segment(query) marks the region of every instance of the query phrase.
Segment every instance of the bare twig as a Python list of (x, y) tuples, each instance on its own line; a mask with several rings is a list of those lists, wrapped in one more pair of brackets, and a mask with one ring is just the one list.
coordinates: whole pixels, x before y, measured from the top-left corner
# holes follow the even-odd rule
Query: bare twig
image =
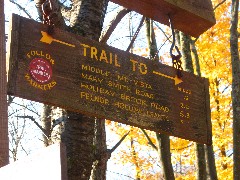
[(162, 32), (167, 39), (168, 41), (172, 43), (172, 41), (170, 39), (172, 35), (168, 36), (162, 28), (154, 21), (154, 23), (158, 29)]
[(35, 120), (36, 119), (32, 117), (34, 116), (16, 116), (19, 118), (23, 118), (30, 119), (33, 123), (34, 121), (34, 123), (43, 133), (46, 137), (48, 137), (45, 129), (43, 129), (43, 127)]
[[(15, 102), (12, 102), (12, 104), (15, 104), (28, 110), (29, 111), (34, 113), (38, 116), (40, 116), (37, 111), (34, 111), (26, 106)], [(36, 109), (35, 108), (35, 110), (36, 110)]]
[(116, 150), (118, 146), (119, 148), (120, 145), (128, 135), (130, 132), (129, 130), (129, 132), (125, 134), (115, 146), (111, 149), (106, 150), (109, 152), (107, 152), (109, 156), (107, 157), (110, 157), (112, 152)]
[(213, 8), (214, 11), (221, 5), (227, 1), (225, 0), (224, 0), (221, 2)]
[(141, 129), (148, 141), (149, 145), (151, 145), (153, 149), (158, 150), (157, 146), (155, 145), (154, 144), (151, 139), (148, 135), (146, 131), (145, 130), (141, 128)]
[(21, 10), (31, 19), (32, 19), (32, 17), (24, 7), (23, 7), (19, 4), (13, 0), (9, 0), (10, 2), (14, 4)]

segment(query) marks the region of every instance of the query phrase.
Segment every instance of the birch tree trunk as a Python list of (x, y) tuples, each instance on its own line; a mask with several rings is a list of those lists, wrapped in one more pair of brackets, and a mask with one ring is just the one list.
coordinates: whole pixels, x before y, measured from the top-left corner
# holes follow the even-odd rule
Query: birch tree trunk
[(231, 17), (230, 38), (230, 48), (231, 52), (232, 70), (232, 97), (233, 117), (233, 149), (234, 153), (233, 157), (234, 165), (234, 180), (239, 180), (240, 178), (240, 65), (239, 54), (238, 37), (239, 33), (238, 32), (238, 18), (239, 4), (239, 0), (232, 0), (231, 13)]
[[(94, 118), (88, 117), (84, 115), (72, 112), (67, 112), (69, 118), (66, 122), (64, 131), (62, 135), (62, 139), (65, 144), (67, 148), (68, 168), (68, 174), (69, 180), (82, 180), (86, 179), (87, 180), (90, 178), (93, 162), (95, 161), (94, 142), (95, 135), (94, 131), (95, 123)], [(83, 0), (81, 1), (72, 1), (77, 5), (76, 8), (79, 11), (74, 11), (73, 13), (78, 15), (71, 21), (71, 31), (89, 38), (98, 41), (101, 33), (104, 18), (106, 11), (108, 0)], [(99, 140), (104, 142), (104, 139)], [(104, 128), (104, 126), (101, 127)]]
[[(61, 140), (66, 146), (67, 153), (68, 173), (68, 180), (88, 180), (90, 177), (93, 163), (95, 160), (94, 141), (95, 135), (94, 131), (95, 127), (95, 118), (90, 117), (80, 114), (73, 112), (67, 111), (66, 117), (68, 117), (64, 124), (63, 131), (61, 135)], [(106, 11), (108, 0), (72, 0), (72, 7), (70, 11), (70, 27), (67, 29), (72, 32), (89, 38), (98, 41), (100, 36)], [(65, 28), (60, 10), (60, 6), (58, 0), (53, 0), (53, 9), (56, 14), (54, 19), (54, 23), (56, 27)], [(41, 9), (41, 5), (45, 0), (35, 0), (36, 6), (41, 17), (42, 13)], [(105, 138), (100, 140), (105, 141)]]

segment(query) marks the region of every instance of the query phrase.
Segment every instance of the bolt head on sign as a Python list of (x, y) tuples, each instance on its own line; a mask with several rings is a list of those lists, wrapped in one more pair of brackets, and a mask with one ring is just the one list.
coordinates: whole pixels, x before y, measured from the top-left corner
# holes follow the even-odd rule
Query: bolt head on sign
[(39, 83), (43, 84), (49, 82), (51, 80), (52, 76), (52, 68), (49, 62), (46, 60), (42, 58), (36, 58), (32, 60), (29, 65), (29, 72), (33, 79)]

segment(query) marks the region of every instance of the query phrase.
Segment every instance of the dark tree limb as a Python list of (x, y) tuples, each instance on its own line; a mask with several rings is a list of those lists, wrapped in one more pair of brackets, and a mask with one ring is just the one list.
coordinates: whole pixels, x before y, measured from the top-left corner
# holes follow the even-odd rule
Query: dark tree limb
[(103, 32), (101, 37), (100, 40), (101, 43), (106, 43), (109, 38), (117, 26), (124, 16), (130, 12), (131, 10), (124, 8), (125, 9), (121, 9), (113, 19), (110, 23), (110, 25), (108, 25), (108, 27), (107, 31)]
[(224, 0), (221, 2), (213, 8), (214, 11), (221, 5), (225, 3), (227, 1), (225, 0)]
[(124, 135), (119, 141), (120, 142), (116, 143), (112, 149), (108, 149), (109, 159), (110, 157), (112, 152), (114, 152), (120, 145), (128, 135), (130, 132), (130, 131)]
[(239, 57), (240, 59), (239, 52), (238, 38), (239, 36), (238, 28), (239, 22), (239, 0), (232, 0), (231, 9), (231, 15), (230, 36), (230, 50), (231, 54), (232, 74), (232, 97), (233, 119), (233, 152), (234, 150), (233, 159), (233, 163), (234, 165), (233, 170), (233, 174), (234, 180), (239, 180), (240, 178), (240, 64)]
[(18, 3), (13, 0), (8, 0), (15, 5), (21, 10), (31, 19), (32, 19), (32, 17), (27, 10)]
[(173, 168), (171, 162), (170, 144), (170, 140), (168, 135), (162, 134), (155, 133), (158, 141), (159, 146), (158, 149), (160, 156), (161, 161), (165, 179), (168, 180), (173, 180), (175, 179), (173, 171)]
[(142, 131), (147, 139), (149, 144), (153, 149), (158, 150), (157, 146), (152, 142), (151, 138), (150, 138), (145, 130), (141, 128)]
[(29, 119), (43, 132), (46, 137), (48, 137), (45, 129), (37, 122), (33, 116), (15, 116), (19, 118)]

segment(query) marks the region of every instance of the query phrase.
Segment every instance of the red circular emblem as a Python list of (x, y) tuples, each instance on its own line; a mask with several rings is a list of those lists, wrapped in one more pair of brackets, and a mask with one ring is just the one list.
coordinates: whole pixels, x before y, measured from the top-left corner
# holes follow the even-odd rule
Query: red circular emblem
[(38, 82), (39, 83), (46, 83), (51, 79), (52, 75), (52, 69), (51, 65), (47, 60), (40, 58), (36, 58), (32, 60), (29, 65), (29, 70), (30, 74), (34, 80)]

